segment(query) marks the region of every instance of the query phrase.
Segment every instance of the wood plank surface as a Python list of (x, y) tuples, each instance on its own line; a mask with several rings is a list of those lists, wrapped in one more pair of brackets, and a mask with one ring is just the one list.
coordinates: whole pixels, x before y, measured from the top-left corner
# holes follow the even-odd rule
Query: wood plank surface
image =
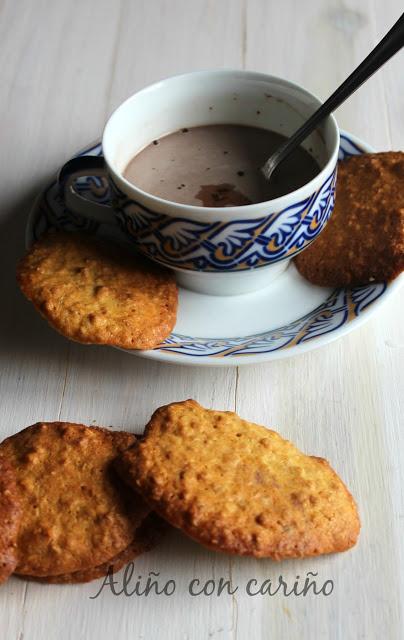
[[(324, 99), (370, 50), (403, 10), (399, 0), (311, 0), (307, 1), (229, 0), (4, 0), (0, 3), (0, 132), (1, 150), (0, 235), (1, 239), (0, 388), (0, 437), (4, 437), (38, 420), (67, 420), (126, 428), (140, 433), (153, 410), (161, 404), (191, 397), (212, 408), (237, 410), (243, 417), (274, 427), (309, 453), (329, 458), (358, 500), (363, 526), (358, 546), (349, 553), (309, 560), (277, 563), (213, 554), (174, 531), (156, 550), (136, 560), (136, 573), (145, 581), (151, 571), (158, 573), (161, 587), (169, 578), (177, 581), (174, 595), (117, 597), (105, 590), (94, 600), (101, 582), (75, 586), (38, 585), (13, 578), (0, 588), (0, 638), (7, 640), (79, 639), (222, 640), (334, 639), (401, 640), (404, 636), (403, 604), (404, 590), (404, 467), (403, 402), (404, 298), (400, 291), (367, 325), (335, 343), (298, 358), (255, 366), (217, 369), (160, 365), (109, 348), (81, 346), (69, 343), (46, 326), (15, 288), (15, 262), (24, 250), (24, 224), (34, 196), (49, 177), (74, 151), (100, 136), (106, 118), (119, 103), (140, 88), (160, 78), (190, 70), (221, 67), (246, 68), (283, 76), (301, 84)], [(404, 73), (401, 53), (337, 112), (337, 122), (379, 149), (404, 149)], [(281, 574), (291, 588), (298, 575), (303, 582), (309, 571), (317, 575), (318, 586), (331, 579), (335, 585), (331, 596), (248, 596), (244, 588), (249, 579), (277, 581)], [(223, 578), (239, 589), (234, 595), (192, 597), (186, 590), (194, 577), (202, 581)]]

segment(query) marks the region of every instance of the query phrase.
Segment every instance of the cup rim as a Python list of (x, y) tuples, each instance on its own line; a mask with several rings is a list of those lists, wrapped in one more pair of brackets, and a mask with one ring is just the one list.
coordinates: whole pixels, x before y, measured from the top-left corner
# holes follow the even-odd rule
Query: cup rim
[(319, 181), (321, 185), (333, 170), (337, 161), (340, 142), (340, 132), (335, 116), (331, 113), (324, 121), (330, 121), (333, 127), (336, 139), (329, 159), (319, 173), (301, 187), (276, 198), (252, 204), (226, 207), (210, 207), (181, 203), (159, 197), (141, 189), (126, 179), (122, 172), (116, 171), (108, 159), (105, 149), (105, 139), (113, 123), (120, 116), (119, 112), (131, 102), (140, 96), (156, 89), (159, 85), (163, 85), (173, 80), (187, 79), (187, 77), (204, 76), (228, 76), (235, 74), (259, 80), (274, 81), (286, 88), (294, 89), (318, 102), (319, 106), (323, 103), (317, 95), (309, 91), (299, 84), (278, 76), (247, 70), (224, 68), (226, 69), (201, 70), (178, 74), (164, 78), (144, 87), (127, 98), (110, 115), (104, 128), (102, 139), (102, 148), (104, 157), (109, 170), (117, 180), (122, 181), (126, 187), (136, 192), (141, 196), (146, 198), (160, 207), (173, 206), (180, 211), (203, 215), (215, 214), (216, 216), (226, 213), (227, 216), (237, 212), (248, 214), (256, 212), (257, 207), (271, 206), (271, 208), (282, 209), (290, 204), (290, 200), (300, 199), (305, 192), (310, 192), (316, 189), (310, 186)]

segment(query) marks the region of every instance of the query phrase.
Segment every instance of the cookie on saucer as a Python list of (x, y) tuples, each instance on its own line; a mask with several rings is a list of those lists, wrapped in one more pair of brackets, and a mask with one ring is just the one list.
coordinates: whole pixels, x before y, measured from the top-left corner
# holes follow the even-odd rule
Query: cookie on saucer
[(17, 543), (18, 529), (21, 517), (21, 511), (16, 482), (16, 478), (11, 465), (5, 457), (0, 454), (0, 583), (5, 582), (15, 569), (17, 565)]
[(174, 274), (136, 256), (128, 250), (114, 244), (109, 244), (95, 237), (77, 233), (55, 232), (44, 235), (20, 262), (17, 269), (17, 279), (21, 289), (25, 295), (54, 328), (68, 338), (83, 343), (106, 344), (127, 349), (150, 349), (161, 343), (171, 332), (175, 325), (178, 294)]
[(137, 440), (134, 434), (63, 422), (34, 424), (5, 440), (0, 446), (0, 452), (8, 461), (15, 475), (21, 509), (21, 514), (16, 545), (17, 564), (14, 571), (18, 574), (41, 577), (84, 571), (106, 563), (129, 547), (135, 539), (137, 530), (150, 510), (139, 496), (134, 495), (117, 476), (111, 465), (116, 457)]
[(384, 152), (353, 156), (339, 163), (335, 207), (327, 226), (313, 243), (295, 258), (295, 264), (299, 272), (308, 280), (316, 285), (332, 287), (345, 287), (363, 285), (373, 282), (392, 281), (404, 268), (404, 152)]
[(359, 533), (360, 523), (355, 502), (343, 482), (324, 459), (305, 455), (275, 432), (243, 420), (234, 413), (208, 410), (192, 400), (163, 406), (155, 412), (145, 430), (144, 437), (119, 457), (115, 463), (121, 475), (163, 518), (209, 548), (236, 554), (277, 559), (312, 556), (346, 550), (355, 544)]

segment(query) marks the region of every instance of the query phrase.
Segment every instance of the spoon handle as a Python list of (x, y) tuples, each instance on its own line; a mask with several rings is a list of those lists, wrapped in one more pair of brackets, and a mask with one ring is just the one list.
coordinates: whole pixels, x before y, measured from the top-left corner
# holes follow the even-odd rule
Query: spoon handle
[(290, 150), (300, 144), (317, 126), (322, 120), (338, 107), (387, 61), (404, 46), (404, 12), (398, 20), (379, 43), (361, 63), (321, 106), (269, 159), (262, 170), (267, 180), (274, 169), (288, 154)]

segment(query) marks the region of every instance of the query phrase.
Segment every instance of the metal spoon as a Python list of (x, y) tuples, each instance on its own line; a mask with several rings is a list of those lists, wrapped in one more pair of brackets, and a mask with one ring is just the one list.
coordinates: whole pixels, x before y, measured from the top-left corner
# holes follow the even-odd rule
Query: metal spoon
[(317, 127), (319, 123), (338, 107), (387, 61), (404, 46), (404, 12), (399, 19), (381, 41), (352, 73), (336, 90), (318, 110), (289, 138), (273, 153), (263, 166), (261, 170), (267, 180), (270, 180), (272, 173), (281, 162)]

